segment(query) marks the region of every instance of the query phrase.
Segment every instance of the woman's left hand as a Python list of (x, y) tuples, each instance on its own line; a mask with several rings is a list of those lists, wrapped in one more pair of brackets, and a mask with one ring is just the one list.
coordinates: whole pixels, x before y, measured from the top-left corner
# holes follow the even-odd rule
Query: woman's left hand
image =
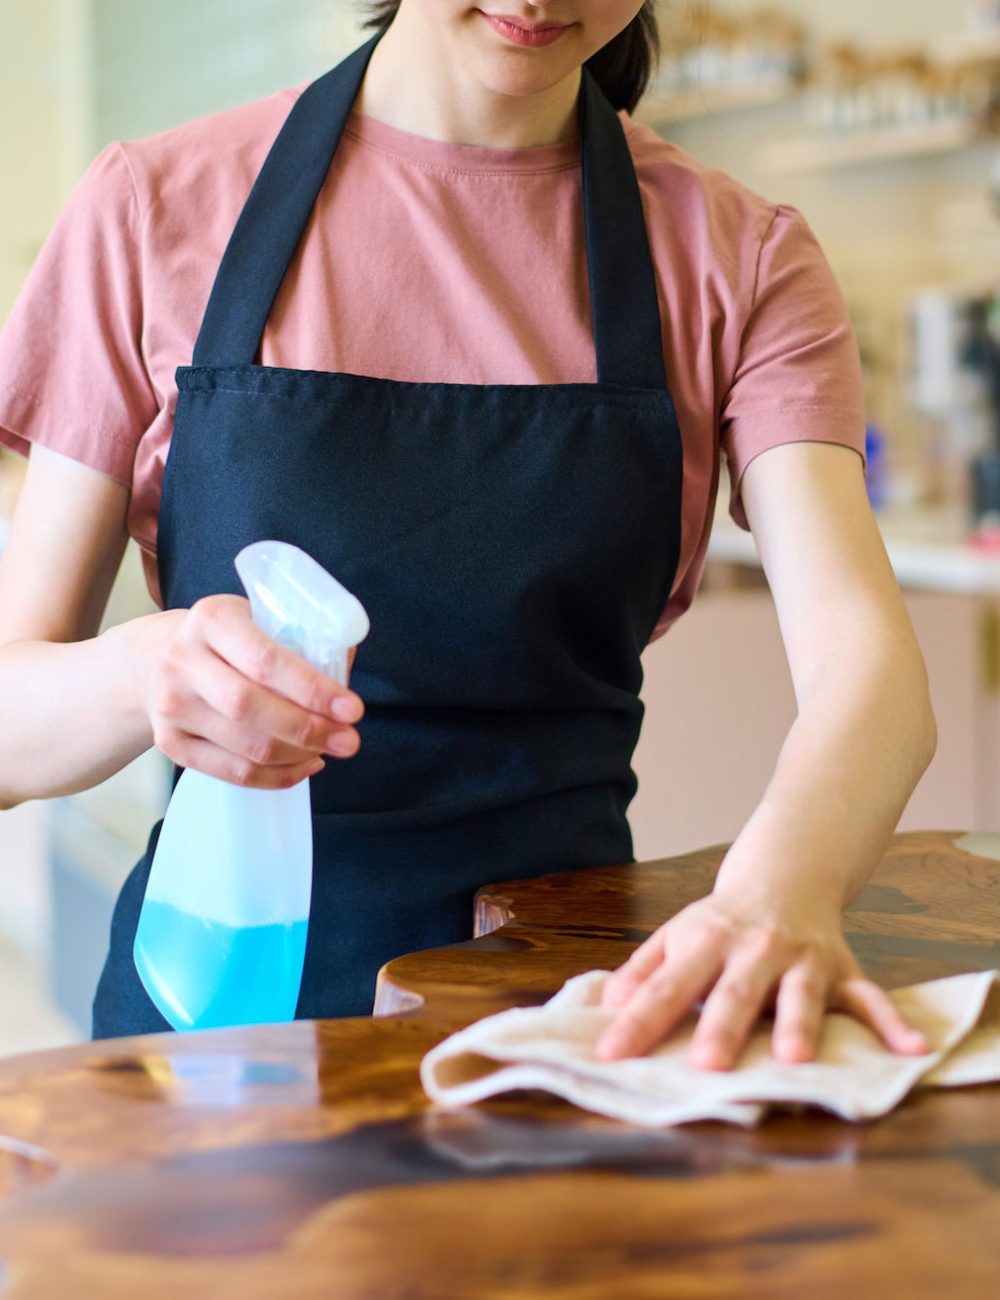
[(815, 1057), (825, 1010), (846, 1011), (868, 1026), (890, 1050), (916, 1056), (929, 1050), (925, 1038), (908, 1024), (885, 991), (865, 976), (844, 939), (841, 913), (827, 903), (818, 906), (811, 900), (739, 901), (718, 890), (682, 910), (645, 941), (607, 981), (601, 1005), (620, 1011), (598, 1040), (598, 1055), (607, 1060), (643, 1054), (661, 1041), (704, 998), (690, 1050), (691, 1064), (700, 1069), (725, 1070), (735, 1065), (757, 1021), (773, 1006), (772, 1055), (783, 1063), (805, 1062)]

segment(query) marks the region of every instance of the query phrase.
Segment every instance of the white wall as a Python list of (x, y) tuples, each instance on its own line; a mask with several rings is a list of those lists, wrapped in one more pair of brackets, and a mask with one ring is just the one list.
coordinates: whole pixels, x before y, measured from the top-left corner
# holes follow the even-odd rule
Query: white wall
[(91, 0), (96, 84), (93, 126), (97, 147), (114, 138), (143, 136), (207, 113), (252, 100), (321, 74), (359, 42), (358, 5), (351, 0), (140, 0)]
[(0, 0), (0, 321), (5, 316), (48, 231), (87, 164), (109, 139), (150, 134), (198, 115), (252, 99), (321, 73), (359, 41), (358, 6), (351, 0)]

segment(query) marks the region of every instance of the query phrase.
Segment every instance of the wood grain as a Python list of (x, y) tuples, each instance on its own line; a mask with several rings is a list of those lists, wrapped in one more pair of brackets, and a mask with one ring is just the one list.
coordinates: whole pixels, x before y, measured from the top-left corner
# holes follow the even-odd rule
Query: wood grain
[[(382, 972), (378, 1018), (119, 1040), (0, 1061), (0, 1295), (35, 1300), (59, 1297), (334, 1297), (357, 1300), (547, 1297), (793, 1297), (992, 1297), (1000, 1277), (1000, 1089), (919, 1094), (877, 1125), (851, 1126), (815, 1113), (775, 1116), (751, 1134), (708, 1124), (655, 1134), (587, 1116), (557, 1101), (527, 1094), (456, 1114), (429, 1109), (416, 1076), (421, 1055), (453, 1028), (504, 1006), (540, 1002), (573, 973), (614, 964), (668, 915), (710, 887), (723, 847), (667, 861), (602, 869), (482, 890), (477, 911), (478, 939), (449, 949), (401, 958)], [(1000, 861), (960, 850), (952, 833), (897, 836), (879, 870), (847, 915), (850, 939), (869, 968), (888, 985), (1000, 965)]]

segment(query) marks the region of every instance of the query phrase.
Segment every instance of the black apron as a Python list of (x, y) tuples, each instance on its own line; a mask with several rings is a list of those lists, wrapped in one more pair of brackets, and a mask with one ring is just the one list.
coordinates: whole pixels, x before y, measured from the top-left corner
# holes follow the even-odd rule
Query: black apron
[[(270, 537), (299, 545), (357, 594), (371, 616), (371, 634), (359, 649), (351, 684), (367, 705), (359, 755), (332, 761), (311, 782), (314, 840), (313, 900), (297, 1018), (370, 1014), (377, 970), (398, 954), (470, 938), (474, 894), (482, 884), (633, 860), (626, 810), (637, 785), (630, 764), (642, 717), (640, 656), (669, 597), (678, 561), (682, 475), (681, 435), (666, 378), (656, 285), (635, 173), (620, 120), (585, 68), (579, 96), (586, 248), (598, 374), (596, 384), (486, 385), (407, 382), (255, 364), (269, 313), (325, 180), (377, 37), (307, 88), (290, 112), (246, 203), (219, 269), (190, 365), (177, 369), (179, 397), (159, 516), (158, 567), (165, 608), (186, 608), (212, 592), (243, 594), (232, 560), (245, 544)], [(95, 1038), (169, 1029), (145, 992), (132, 961), (132, 943), (160, 823), (115, 904), (109, 954), (93, 1004)]]

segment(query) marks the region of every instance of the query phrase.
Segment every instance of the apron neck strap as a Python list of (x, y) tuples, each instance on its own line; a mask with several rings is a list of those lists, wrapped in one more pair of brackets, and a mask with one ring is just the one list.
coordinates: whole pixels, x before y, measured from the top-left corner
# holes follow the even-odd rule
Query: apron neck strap
[[(253, 365), (274, 303), (314, 208), (381, 31), (329, 72), (309, 85), (296, 101), (270, 151), (237, 222), (218, 271), (194, 349), (193, 366), (214, 368)], [(667, 388), (655, 277), (636, 175), (621, 122), (589, 71), (584, 67), (580, 95), (581, 159), (587, 261), (599, 382), (631, 387)]]

